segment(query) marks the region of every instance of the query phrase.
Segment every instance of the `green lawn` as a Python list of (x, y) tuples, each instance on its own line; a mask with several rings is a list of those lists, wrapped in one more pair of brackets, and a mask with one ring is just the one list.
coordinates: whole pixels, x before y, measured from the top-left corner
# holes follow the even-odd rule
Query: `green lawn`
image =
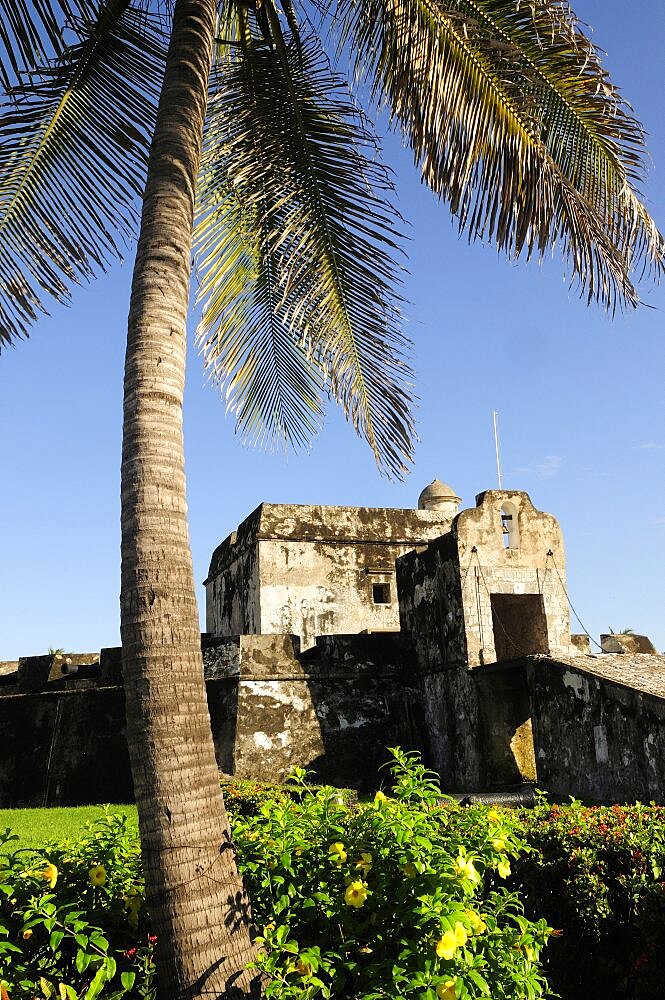
[[(34, 847), (38, 848), (46, 841), (55, 840), (59, 841), (69, 838), (75, 838), (88, 822), (92, 822), (104, 814), (104, 805), (65, 808), (0, 809), (0, 831), (8, 828), (19, 837), (19, 842), (13, 841), (8, 845), (9, 849)], [(132, 805), (113, 805), (108, 807), (111, 812), (124, 814), (136, 823), (136, 808)]]

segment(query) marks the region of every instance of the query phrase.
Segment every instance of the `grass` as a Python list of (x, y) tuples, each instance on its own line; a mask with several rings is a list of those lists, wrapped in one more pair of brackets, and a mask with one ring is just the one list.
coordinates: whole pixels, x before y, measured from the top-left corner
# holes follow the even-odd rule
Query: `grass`
[(86, 825), (104, 815), (106, 808), (112, 813), (120, 813), (129, 817), (132, 822), (137, 823), (136, 807), (132, 805), (112, 805), (107, 807), (99, 805), (65, 808), (0, 809), (0, 831), (8, 828), (19, 837), (19, 841), (11, 841), (6, 849), (13, 850), (20, 848), (39, 848), (47, 841), (59, 841), (76, 838)]

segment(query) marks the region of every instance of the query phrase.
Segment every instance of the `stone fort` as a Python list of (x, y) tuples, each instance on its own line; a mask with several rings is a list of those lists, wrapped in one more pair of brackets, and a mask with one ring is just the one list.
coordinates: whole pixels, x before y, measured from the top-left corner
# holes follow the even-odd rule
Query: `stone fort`
[[(417, 749), (441, 777), (444, 789), (460, 794), (517, 790), (535, 785), (556, 797), (572, 795), (592, 801), (665, 800), (665, 661), (643, 636), (605, 636), (594, 653), (587, 635), (571, 634), (563, 538), (556, 518), (535, 508), (526, 492), (492, 489), (477, 495), (475, 507), (460, 510), (460, 497), (438, 479), (421, 492), (417, 510), (262, 504), (213, 552), (206, 582), (206, 629), (202, 643), (208, 700), (219, 768), (226, 774), (272, 781), (284, 779), (294, 766), (306, 767), (320, 781), (362, 789), (378, 787), (388, 745)], [(4, 749), (0, 772), (0, 807), (131, 800), (132, 791), (124, 729), (124, 709), (119, 648), (99, 652), (34, 656), (0, 665), (0, 712)]]

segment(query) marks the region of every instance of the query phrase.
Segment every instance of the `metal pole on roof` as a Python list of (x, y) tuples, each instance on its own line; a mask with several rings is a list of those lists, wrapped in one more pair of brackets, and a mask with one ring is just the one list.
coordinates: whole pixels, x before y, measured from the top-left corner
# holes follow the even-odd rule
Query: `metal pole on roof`
[(494, 410), (493, 413), (493, 424), (497, 468), (498, 484), (498, 488), (502, 489), (502, 477), (500, 457), (499, 439), (498, 430), (498, 411)]

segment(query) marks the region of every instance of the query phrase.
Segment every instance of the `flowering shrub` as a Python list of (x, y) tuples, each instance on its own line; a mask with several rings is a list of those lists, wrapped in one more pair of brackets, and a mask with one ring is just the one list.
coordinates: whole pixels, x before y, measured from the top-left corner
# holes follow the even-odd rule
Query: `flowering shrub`
[(7, 831), (0, 835), (0, 995), (3, 1000), (94, 1000), (101, 995), (108, 1000), (118, 1000), (122, 997), (154, 998), (152, 953), (155, 939), (149, 934), (143, 911), (143, 889), (137, 832), (127, 825), (126, 817), (113, 815), (93, 824), (75, 844), (51, 845), (44, 853), (13, 849), (14, 837)]
[[(241, 866), (251, 894), (269, 996), (281, 1000), (376, 1000), (385, 998), (532, 1000), (547, 994), (543, 973), (563, 1000), (601, 997), (605, 1000), (648, 1000), (665, 995), (665, 970), (660, 957), (665, 950), (665, 809), (645, 806), (586, 808), (578, 802), (563, 807), (542, 801), (530, 812), (460, 806), (443, 798), (432, 776), (410, 755), (394, 750), (393, 790), (354, 806), (338, 790), (310, 788), (299, 771), (295, 789), (241, 782), (225, 788)], [(49, 846), (42, 852), (14, 849), (10, 835), (0, 836), (0, 1000), (154, 1000), (153, 942), (144, 896), (136, 831), (122, 817), (110, 816), (93, 826), (76, 842)]]
[(540, 997), (547, 992), (538, 957), (550, 933), (545, 921), (525, 919), (519, 897), (504, 888), (513, 861), (526, 850), (518, 816), (479, 807), (464, 810), (451, 800), (445, 802), (433, 777), (411, 756), (394, 749), (393, 794), (378, 793), (373, 802), (349, 808), (331, 788), (308, 792), (302, 771), (295, 774), (303, 790), (299, 801), (263, 803), (257, 816), (235, 816), (234, 831), (239, 863), (251, 896), (262, 947), (259, 964), (267, 976), (266, 996), (277, 998), (343, 997), (352, 1000), (402, 997), (426, 1000), (491, 997), (496, 1000)]
[(556, 991), (568, 1000), (600, 996), (605, 1000), (652, 1000), (665, 995), (665, 967), (661, 958), (665, 951), (665, 808), (637, 805), (586, 808), (577, 800), (566, 806), (551, 805), (542, 799), (532, 812), (523, 814), (524, 833), (532, 849), (517, 864), (513, 884), (521, 893), (530, 912), (544, 915), (550, 924), (562, 929), (562, 937), (547, 949), (547, 975)]

